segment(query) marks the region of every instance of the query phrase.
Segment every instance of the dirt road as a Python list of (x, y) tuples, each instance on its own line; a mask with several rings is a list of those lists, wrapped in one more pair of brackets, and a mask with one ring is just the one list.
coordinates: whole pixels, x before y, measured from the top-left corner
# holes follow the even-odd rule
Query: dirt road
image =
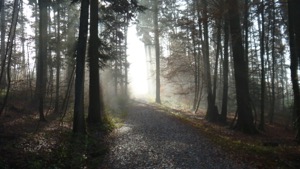
[(101, 168), (122, 169), (143, 169), (147, 168), (152, 169), (157, 168), (162, 169), (167, 168), (198, 169), (227, 169), (225, 168), (231, 169), (252, 168), (244, 164), (240, 163), (229, 158), (223, 150), (212, 143), (196, 129), (188, 125), (183, 123), (174, 117), (168, 115), (160, 110), (146, 104), (140, 103), (134, 103), (132, 107), (129, 110), (124, 126), (118, 129), (113, 135), (111, 139), (110, 151), (105, 160), (105, 164)]

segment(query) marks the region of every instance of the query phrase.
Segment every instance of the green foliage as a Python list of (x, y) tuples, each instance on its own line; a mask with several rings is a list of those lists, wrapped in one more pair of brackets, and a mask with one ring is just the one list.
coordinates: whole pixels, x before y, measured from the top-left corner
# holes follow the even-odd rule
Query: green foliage
[(106, 113), (103, 120), (104, 128), (105, 126), (106, 130), (112, 131), (113, 129), (122, 127), (125, 119), (127, 115), (127, 107), (129, 103), (127, 103), (129, 102), (119, 98), (118, 101), (117, 101), (120, 106), (121, 107), (117, 109), (109, 108), (106, 109)]
[(137, 0), (126, 1), (128, 0), (106, 0), (102, 3), (106, 3), (98, 10), (103, 14), (100, 17), (102, 29), (100, 33), (99, 46), (100, 67), (104, 67), (106, 62), (110, 60), (115, 60), (119, 59), (116, 50), (115, 52), (115, 47), (120, 40), (124, 43), (126, 33), (124, 28), (128, 27), (130, 21), (135, 19), (137, 13), (145, 10), (145, 7), (138, 5)]
[(115, 127), (116, 129), (116, 122), (114, 118), (114, 117), (109, 114), (105, 114), (105, 116), (103, 118), (103, 125), (101, 127), (103, 128), (101, 129), (107, 132), (111, 132)]

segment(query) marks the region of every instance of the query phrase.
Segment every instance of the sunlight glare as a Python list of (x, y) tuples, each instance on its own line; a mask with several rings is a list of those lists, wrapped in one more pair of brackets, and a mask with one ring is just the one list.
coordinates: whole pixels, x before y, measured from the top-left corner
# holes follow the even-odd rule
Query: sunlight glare
[(129, 84), (131, 93), (133, 97), (143, 97), (147, 95), (148, 94), (147, 73), (147, 69), (145, 51), (143, 42), (141, 42), (137, 36), (136, 27), (137, 26), (133, 25), (128, 28), (128, 51), (127, 49), (128, 57), (128, 62), (130, 63), (129, 72)]

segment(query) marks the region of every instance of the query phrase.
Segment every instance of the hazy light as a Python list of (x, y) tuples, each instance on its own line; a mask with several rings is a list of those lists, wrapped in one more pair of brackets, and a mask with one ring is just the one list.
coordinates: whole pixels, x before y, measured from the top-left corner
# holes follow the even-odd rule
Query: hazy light
[(128, 62), (130, 63), (129, 72), (129, 84), (131, 92), (134, 97), (138, 97), (145, 96), (148, 94), (147, 73), (147, 69), (145, 53), (144, 45), (138, 38), (136, 32), (136, 28), (134, 25), (129, 27), (128, 32), (128, 51), (127, 49), (128, 57)]

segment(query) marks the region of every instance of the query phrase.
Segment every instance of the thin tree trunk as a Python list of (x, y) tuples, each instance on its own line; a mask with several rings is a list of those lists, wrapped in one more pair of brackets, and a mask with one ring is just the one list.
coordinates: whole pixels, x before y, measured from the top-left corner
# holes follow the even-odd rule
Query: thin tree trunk
[(73, 133), (84, 134), (86, 134), (86, 129), (84, 117), (84, 85), (85, 73), (84, 75), (85, 69), (85, 60), (86, 46), (87, 38), (88, 26), (89, 0), (82, 0), (81, 3), (80, 23), (79, 34), (77, 49), (76, 61), (76, 65), (75, 92), (74, 112), (73, 127)]
[(228, 14), (225, 15), (224, 31), (224, 54), (223, 71), (223, 90), (222, 105), (221, 118), (221, 122), (226, 123), (227, 115), (227, 111), (228, 93), (228, 79), (229, 65), (228, 60), (229, 54), (228, 50), (229, 34), (228, 15)]
[[(20, 1), (21, 9), (21, 22), (20, 20), (21, 28), (21, 42), (22, 50), (21, 54), (22, 52), (21, 68), (21, 75), (22, 77), (26, 77), (26, 65), (25, 61), (26, 63), (25, 50), (25, 30), (24, 11), (23, 13), (24, 9), (24, 4), (23, 0)], [(23, 80), (25, 80), (24, 78)]]
[(126, 20), (126, 24), (124, 28), (125, 40), (125, 50), (124, 48), (125, 52), (124, 50), (125, 59), (124, 63), (125, 83), (124, 81), (125, 85), (125, 96), (128, 97), (128, 72), (129, 64), (127, 58), (127, 43), (128, 37), (127, 35), (129, 22), (128, 24), (128, 12), (127, 15), (125, 19)]
[(200, 56), (201, 50), (200, 44), (201, 42), (202, 47), (204, 43), (203, 38), (202, 20), (201, 13), (200, 5), (198, 0), (194, 0), (197, 2), (195, 3), (197, 15), (198, 26), (198, 30), (200, 42), (198, 45), (197, 48), (199, 49), (198, 52), (198, 57), (197, 55), (198, 60), (197, 64), (198, 64), (197, 68), (198, 76), (197, 80), (198, 80), (198, 95), (196, 107), (195, 112), (197, 112), (199, 108), (202, 97), (203, 86), (203, 82), (201, 85), (200, 83), (201, 75), (201, 62), (202, 64)]
[[(5, 42), (6, 26), (5, 18), (4, 1), (6, 0), (1, 0), (0, 6), (1, 12), (1, 69), (2, 67), (3, 71), (5, 71), (4, 66), (5, 68), (5, 51), (6, 51), (5, 49), (6, 45), (5, 47)], [(5, 72), (3, 72), (4, 76), (0, 79), (0, 87), (4, 87), (6, 84), (6, 78)]]
[(156, 70), (156, 99), (155, 97), (156, 103), (161, 103), (160, 92), (160, 50), (159, 37), (158, 20), (158, 0), (155, 0), (154, 3), (154, 16), (153, 14), (154, 20), (154, 36), (155, 46)]
[(249, 0), (245, 0), (244, 9), (245, 10), (244, 15), (244, 26), (243, 24), (245, 33), (244, 39), (245, 43), (244, 41), (245, 45), (245, 58), (247, 66), (248, 68), (249, 66), (249, 60), (248, 56), (249, 50), (249, 44), (248, 40), (249, 28), (248, 24), (249, 20), (248, 22), (249, 16)]
[(60, 67), (61, 63), (60, 48), (60, 43), (61, 39), (60, 34), (60, 9), (61, 11), (59, 2), (57, 5), (57, 34), (56, 39), (57, 37), (56, 48), (56, 82), (55, 99), (55, 106), (54, 110), (57, 114), (59, 111), (59, 104), (60, 86)]
[[(11, 78), (10, 73), (11, 64), (13, 45), (14, 47), (14, 41), (16, 32), (16, 28), (17, 26), (19, 9), (20, 7), (19, 0), (15, 0), (14, 2), (12, 16), (12, 20), (9, 33), (6, 48), (5, 50), (4, 61), (8, 60), (7, 61), (6, 71), (7, 75), (7, 85), (6, 92), (4, 98), (3, 103), (0, 109), (0, 115), (1, 115), (6, 105), (8, 98), (9, 95)], [(0, 80), (1, 81), (3, 74), (4, 71), (2, 70), (6, 67), (1, 67), (1, 71)]]
[[(200, 102), (200, 65), (200, 57), (199, 52), (197, 52), (198, 45), (196, 41), (196, 37), (197, 33), (196, 34), (196, 29), (194, 26), (192, 30), (192, 34), (193, 52), (195, 65), (194, 68), (194, 81), (195, 87), (194, 99), (193, 108), (197, 113)], [(195, 14), (193, 20), (195, 20), (197, 19), (195, 18), (200, 16), (200, 13), (197, 6), (199, 1), (195, 0), (193, 2), (193, 10)], [(199, 29), (201, 26), (200, 19), (198, 18)], [(201, 31), (202, 30), (199, 30), (199, 34)], [(197, 12), (197, 17), (196, 15)]]
[(264, 130), (265, 120), (265, 70), (264, 53), (265, 55), (264, 46), (265, 46), (264, 43), (265, 30), (264, 21), (264, 9), (265, 11), (264, 4), (264, 0), (262, 0), (261, 5), (261, 16), (262, 20), (261, 25), (260, 42), (260, 51), (261, 69), (261, 114), (259, 128), (260, 130)]
[(118, 70), (119, 70), (120, 87), (120, 94), (123, 95), (124, 93), (124, 83), (122, 82), (124, 82), (123, 78), (124, 80), (123, 73), (123, 56), (124, 52), (123, 54), (122, 43), (120, 42), (122, 42), (121, 38), (118, 38), (117, 47), (118, 45), (117, 49), (119, 50), (118, 54), (119, 54), (118, 58), (120, 58), (119, 60), (120, 62)]
[[(115, 96), (119, 95), (118, 94), (118, 72), (119, 74), (118, 69), (118, 59), (115, 59), (114, 62), (114, 66), (113, 64), (114, 68), (113, 67), (114, 71), (113, 76), (114, 78), (114, 88)], [(115, 45), (114, 49), (117, 54), (118, 52), (118, 44), (116, 41), (115, 44), (113, 45)], [(117, 39), (118, 37), (115, 35), (117, 34), (116, 31), (113, 31), (113, 39)]]
[(272, 61), (272, 67), (271, 84), (271, 105), (269, 115), (269, 121), (271, 125), (273, 122), (275, 107), (275, 100), (276, 102), (275, 93), (275, 73), (276, 75), (275, 68), (276, 64), (275, 53), (275, 4), (274, 0), (271, 1), (273, 1), (272, 4), (273, 5), (272, 10), (273, 10), (272, 15), (272, 34), (272, 55), (271, 53)]
[[(199, 73), (198, 68), (199, 70), (199, 66), (198, 62), (199, 58), (198, 58), (199, 56), (196, 51), (196, 45), (195, 36), (193, 32), (192, 37), (193, 48), (194, 64), (194, 97), (193, 106), (193, 110), (197, 109), (196, 108), (199, 92)], [(195, 30), (196, 29), (192, 30), (195, 31)]]
[(213, 88), (213, 98), (214, 102), (216, 101), (217, 85), (218, 69), (218, 65), (220, 52), (221, 46), (221, 26), (220, 21), (217, 21), (217, 43), (216, 54), (216, 58), (214, 70)]

